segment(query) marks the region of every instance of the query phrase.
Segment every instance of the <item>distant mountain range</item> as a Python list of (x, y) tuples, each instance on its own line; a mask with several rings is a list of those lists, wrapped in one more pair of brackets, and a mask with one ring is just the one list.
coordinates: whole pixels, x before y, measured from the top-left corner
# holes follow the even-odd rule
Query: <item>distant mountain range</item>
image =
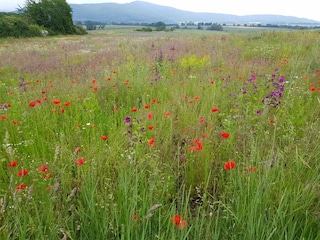
[(252, 23), (271, 24), (307, 24), (320, 25), (319, 21), (309, 19), (290, 16), (274, 15), (252, 15), (240, 16), (228, 14), (214, 13), (206, 13), (208, 12), (199, 13), (181, 10), (174, 8), (141, 1), (135, 1), (124, 4), (110, 3), (88, 4), (70, 4), (73, 11), (73, 20), (82, 22), (87, 21), (94, 21), (108, 24), (111, 23), (153, 23), (161, 21), (167, 24), (173, 24), (183, 22), (207, 22), (233, 24), (248, 24)]

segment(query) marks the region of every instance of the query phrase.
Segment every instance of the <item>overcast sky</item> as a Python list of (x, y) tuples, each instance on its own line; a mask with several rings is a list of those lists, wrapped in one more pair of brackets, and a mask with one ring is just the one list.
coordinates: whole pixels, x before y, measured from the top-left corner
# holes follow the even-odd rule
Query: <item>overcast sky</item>
[[(203, 12), (220, 13), (240, 15), (261, 14), (272, 14), (301, 17), (320, 21), (320, 16), (317, 2), (318, 0), (267, 0), (220, 0), (216, 1), (204, 0), (144, 0), (144, 1), (160, 5), (169, 6), (184, 10), (199, 12)], [(19, 5), (24, 6), (26, 0), (0, 0), (0, 11), (8, 11), (15, 10)], [(68, 4), (95, 3), (104, 3), (108, 2), (119, 3), (126, 3), (134, 1), (132, 0), (67, 0)]]

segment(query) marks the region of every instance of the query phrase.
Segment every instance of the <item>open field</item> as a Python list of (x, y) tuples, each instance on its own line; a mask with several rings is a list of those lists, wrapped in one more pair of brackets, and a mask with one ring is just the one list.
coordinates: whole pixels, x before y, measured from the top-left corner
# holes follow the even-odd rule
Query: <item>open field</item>
[[(215, 34), (250, 33), (266, 32), (275, 31), (295, 31), (282, 28), (262, 27), (258, 27), (236, 26), (232, 26), (228, 25), (223, 27), (223, 31), (218, 31), (206, 30), (206, 26), (203, 26), (203, 29), (199, 30), (196, 26), (188, 26), (187, 29), (182, 27), (179, 29), (175, 29), (171, 34), (176, 35), (190, 36), (191, 35), (210, 35)], [(163, 34), (163, 32), (155, 32), (157, 31), (149, 32), (137, 32), (137, 30), (143, 28), (143, 26), (131, 26), (111, 25), (107, 25), (102, 29), (92, 31), (88, 31), (92, 34), (106, 34), (110, 35), (119, 34), (131, 34), (136, 33), (145, 34), (148, 36), (156, 34)], [(165, 34), (170, 36), (170, 31)], [(152, 29), (155, 30), (155, 28)], [(169, 28), (171, 27), (166, 27)]]
[(200, 239), (220, 240), (239, 239), (253, 240), (262, 239), (320, 239), (320, 120), (320, 31), (267, 31), (242, 34), (184, 31), (142, 33), (123, 29), (112, 31), (95, 31), (86, 36), (74, 36), (27, 39), (0, 39), (0, 210), (0, 239)]

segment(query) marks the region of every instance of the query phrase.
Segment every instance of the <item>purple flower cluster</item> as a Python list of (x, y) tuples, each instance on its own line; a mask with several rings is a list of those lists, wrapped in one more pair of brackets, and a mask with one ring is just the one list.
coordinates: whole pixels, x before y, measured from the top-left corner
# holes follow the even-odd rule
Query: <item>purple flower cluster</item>
[(7, 110), (8, 106), (8, 104), (2, 104), (1, 107), (1, 109)]
[[(265, 95), (261, 101), (267, 108), (277, 108), (281, 103), (283, 97), (285, 86), (285, 78), (278, 74), (274, 73), (263, 82), (257, 80), (257, 76), (256, 73), (252, 73), (250, 77), (244, 82), (242, 87), (240, 90), (244, 97), (244, 101), (247, 102), (251, 96), (256, 94), (256, 91), (261, 92), (267, 91), (267, 95)], [(262, 115), (264, 111), (260, 109), (255, 112), (258, 115)], [(277, 72), (280, 70), (276, 67), (275, 72)], [(258, 76), (263, 76), (262, 74)]]
[(164, 63), (164, 56), (161, 50), (158, 55), (155, 57), (155, 61), (153, 67), (153, 78), (150, 84), (152, 85), (162, 77), (161, 70)]
[(248, 88), (256, 89), (259, 87), (256, 84), (255, 79), (256, 81), (256, 74), (252, 74), (250, 78), (247, 79), (247, 82), (244, 83), (242, 88), (241, 90), (243, 95), (247, 94)]
[(124, 122), (127, 126), (127, 134), (125, 135), (129, 136), (130, 142), (130, 146), (134, 146), (134, 144), (138, 142), (141, 143), (142, 143), (141, 134), (142, 133), (146, 132), (145, 128), (140, 126), (141, 125), (139, 120), (135, 118), (127, 117), (124, 120)]
[(276, 78), (276, 74), (272, 74), (272, 76), (270, 80), (268, 82), (267, 88), (272, 90), (269, 94), (264, 97), (261, 102), (264, 104), (266, 104), (268, 108), (277, 108), (281, 103), (281, 98), (283, 97), (284, 87), (285, 80), (283, 76), (281, 76), (278, 78)]
[(21, 88), (25, 91), (27, 90), (26, 87), (25, 79), (22, 77), (20, 77), (20, 81), (19, 86)]

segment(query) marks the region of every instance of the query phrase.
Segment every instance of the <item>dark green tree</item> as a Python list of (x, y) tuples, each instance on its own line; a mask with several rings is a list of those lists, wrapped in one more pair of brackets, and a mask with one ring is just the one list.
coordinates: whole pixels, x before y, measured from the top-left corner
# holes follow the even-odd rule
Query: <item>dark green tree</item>
[(72, 19), (72, 10), (68, 3), (64, 0), (26, 0), (25, 7), (19, 10), (28, 17), (32, 21), (36, 24), (43, 27), (56, 34), (74, 34), (75, 30), (74, 25)]
[(209, 28), (208, 26), (207, 30), (219, 31), (223, 31), (223, 27), (219, 24), (215, 23), (216, 24), (212, 24)]
[(158, 23), (153, 23), (153, 26), (156, 27), (156, 31), (164, 31), (166, 28), (166, 24), (163, 22), (156, 22)]

